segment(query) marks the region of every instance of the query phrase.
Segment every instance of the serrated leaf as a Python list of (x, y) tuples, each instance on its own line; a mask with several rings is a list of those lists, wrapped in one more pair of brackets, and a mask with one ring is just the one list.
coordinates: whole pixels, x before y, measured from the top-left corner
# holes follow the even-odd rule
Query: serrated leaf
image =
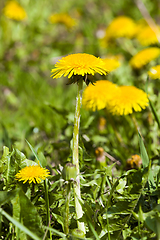
[(42, 222), (41, 218), (38, 213), (36, 208), (32, 203), (26, 196), (23, 192), (24, 191), (20, 191), (19, 193), (20, 201), (21, 213), (21, 217), (23, 221), (23, 223), (30, 231), (34, 232), (37, 236), (42, 237), (44, 233), (43, 229), (42, 228)]

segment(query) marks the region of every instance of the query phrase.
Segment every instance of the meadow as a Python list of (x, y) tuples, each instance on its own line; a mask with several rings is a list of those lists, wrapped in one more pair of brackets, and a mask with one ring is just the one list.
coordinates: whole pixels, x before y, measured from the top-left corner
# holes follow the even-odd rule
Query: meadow
[(159, 0), (112, 1), (108, 0), (61, 0), (57, 1), (45, 0), (34, 1), (28, 0), (1, 0), (0, 5), (0, 153), (0, 239), (11, 240), (46, 240), (56, 239), (71, 240), (114, 240), (118, 239), (131, 240), (160, 240), (160, 116), (160, 4)]

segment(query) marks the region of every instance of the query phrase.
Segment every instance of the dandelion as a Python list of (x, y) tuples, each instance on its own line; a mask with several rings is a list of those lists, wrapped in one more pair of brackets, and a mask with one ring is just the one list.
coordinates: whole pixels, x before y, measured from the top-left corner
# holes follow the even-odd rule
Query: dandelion
[(108, 106), (108, 108), (112, 114), (119, 115), (126, 115), (130, 114), (135, 110), (136, 112), (141, 111), (147, 107), (148, 105), (148, 99), (147, 95), (144, 91), (133, 86), (120, 86), (117, 91), (115, 95), (110, 100)]
[(152, 28), (149, 26), (145, 26), (139, 33), (136, 38), (137, 38), (140, 43), (145, 46), (148, 46), (152, 44), (156, 44), (159, 43), (160, 39), (160, 28), (158, 25), (156, 28)]
[(103, 60), (92, 55), (84, 53), (79, 53), (75, 54), (72, 54), (62, 58), (60, 61), (55, 64), (55, 68), (51, 71), (53, 74), (51, 76), (56, 79), (61, 77), (64, 75), (65, 78), (68, 74), (68, 78), (70, 78), (75, 75), (87, 76), (87, 74), (89, 74), (93, 75), (96, 73), (102, 74), (106, 75), (108, 71), (106, 68), (106, 65)]
[(76, 24), (76, 20), (71, 17), (71, 16), (66, 13), (58, 13), (56, 14), (52, 14), (49, 18), (50, 23), (55, 24), (55, 23), (59, 23), (64, 25), (69, 29), (75, 26)]
[(139, 52), (131, 58), (130, 63), (130, 64), (133, 68), (137, 68), (137, 69), (141, 68), (148, 63), (156, 58), (160, 55), (160, 48), (154, 47), (149, 47), (151, 48), (144, 49)]
[(27, 18), (27, 15), (24, 9), (15, 1), (12, 1), (12, 0), (8, 2), (7, 3), (3, 10), (4, 11), (4, 15), (9, 18), (14, 20), (21, 21)]
[(82, 102), (83, 107), (86, 109), (94, 111), (102, 109), (104, 109), (114, 94), (116, 94), (117, 88), (118, 88), (116, 84), (111, 83), (110, 81), (104, 80), (99, 80), (93, 85), (91, 84), (87, 87), (86, 88), (83, 93)]
[(160, 80), (160, 65), (157, 65), (153, 67), (149, 70), (151, 71), (148, 71), (148, 75), (153, 79), (158, 79), (159, 78)]
[(110, 23), (111, 24), (107, 27), (106, 32), (106, 36), (108, 36), (110, 38), (116, 38), (123, 37), (132, 38), (134, 36), (136, 28), (136, 25), (134, 21), (130, 18), (126, 16), (120, 16), (116, 18)]
[(113, 58), (106, 58), (102, 60), (105, 62), (105, 63), (109, 72), (110, 72), (116, 69), (120, 66), (120, 63), (117, 59)]
[(28, 181), (30, 185), (33, 181), (34, 184), (42, 182), (40, 181), (42, 180), (46, 180), (44, 179), (50, 175), (49, 172), (50, 171), (46, 169), (41, 167), (40, 165), (31, 165), (33, 166), (28, 166), (20, 170), (16, 175), (16, 179), (19, 181), (23, 181), (23, 183), (26, 183)]

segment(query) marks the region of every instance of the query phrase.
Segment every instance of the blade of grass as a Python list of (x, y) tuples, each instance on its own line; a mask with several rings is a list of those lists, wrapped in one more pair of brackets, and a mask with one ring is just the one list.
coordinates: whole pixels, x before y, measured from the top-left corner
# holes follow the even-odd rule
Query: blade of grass
[(149, 98), (149, 102), (151, 110), (158, 125), (158, 126), (160, 130), (160, 120), (157, 113), (155, 108), (153, 104)]
[(29, 142), (26, 140), (26, 141), (29, 146), (31, 150), (38, 162), (40, 162), (40, 166), (41, 164), (40, 160), (37, 154)]
[(0, 214), (2, 214), (4, 216), (17, 227), (22, 231), (24, 232), (33, 239), (36, 240), (41, 240), (40, 238), (33, 233), (27, 228), (19, 222), (12, 217), (1, 208), (0, 209)]
[(140, 152), (142, 160), (143, 168), (149, 167), (148, 172), (149, 172), (148, 177), (149, 184), (152, 189), (153, 187), (154, 189), (155, 185), (153, 174), (151, 170), (151, 161), (149, 159), (144, 143), (140, 134), (141, 133), (137, 133), (139, 134), (139, 136)]
[(60, 232), (57, 230), (50, 227), (46, 227), (46, 226), (43, 228), (47, 229), (52, 232), (56, 234), (56, 235), (61, 237), (65, 240), (67, 240), (66, 235), (64, 233)]

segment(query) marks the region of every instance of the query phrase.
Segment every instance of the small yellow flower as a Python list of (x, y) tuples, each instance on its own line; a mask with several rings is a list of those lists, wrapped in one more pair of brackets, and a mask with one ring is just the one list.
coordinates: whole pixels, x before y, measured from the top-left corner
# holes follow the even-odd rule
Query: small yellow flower
[(160, 55), (160, 48), (154, 47), (149, 47), (151, 48), (144, 49), (139, 52), (131, 58), (130, 63), (130, 65), (134, 68), (141, 68), (148, 63), (156, 58)]
[(40, 165), (31, 165), (33, 166), (28, 166), (20, 170), (16, 175), (16, 179), (19, 181), (23, 181), (23, 183), (29, 182), (29, 184), (33, 182), (34, 184), (42, 182), (40, 181), (42, 180), (46, 180), (44, 179), (50, 175), (49, 172), (50, 171), (46, 169), (41, 167)]
[(160, 80), (160, 65), (158, 65), (153, 67), (149, 70), (151, 71), (148, 71), (149, 76), (153, 79), (158, 79), (159, 78)]
[(106, 36), (108, 36), (110, 38), (116, 38), (123, 37), (132, 38), (134, 36), (136, 28), (136, 25), (134, 21), (130, 18), (126, 16), (118, 16), (117, 18), (113, 19), (113, 20), (107, 28), (106, 31)]
[(84, 53), (78, 53), (76, 54), (72, 54), (62, 58), (55, 64), (55, 68), (50, 72), (54, 73), (50, 76), (57, 79), (63, 76), (63, 74), (65, 78), (68, 74), (68, 78), (70, 78), (74, 75), (79, 75), (84, 76), (88, 74), (95, 75), (93, 74), (97, 73), (106, 75), (108, 71), (106, 68), (106, 65), (103, 60), (92, 55)]
[(25, 11), (16, 1), (12, 0), (10, 2), (9, 0), (3, 10), (4, 11), (4, 15), (9, 18), (14, 20), (21, 21), (27, 18), (27, 15)]
[(64, 24), (67, 28), (71, 28), (77, 24), (75, 23), (77, 23), (75, 19), (74, 19), (69, 15), (66, 13), (56, 13), (58, 14), (53, 14), (49, 17), (49, 21), (53, 24), (57, 23)]
[(116, 93), (118, 87), (114, 84), (109, 81), (105, 80), (100, 80), (93, 84), (95, 85), (91, 84), (84, 90), (82, 100), (82, 104), (85, 109), (94, 111), (102, 109), (104, 109), (110, 100)]
[(117, 59), (113, 58), (106, 58), (102, 60), (105, 62), (105, 63), (109, 72), (110, 72), (116, 69), (120, 66), (120, 63)]
[(140, 111), (148, 106), (148, 99), (147, 95), (144, 91), (137, 88), (133, 86), (120, 86), (117, 91), (116, 94), (113, 95), (109, 102), (108, 107), (111, 113), (117, 115), (126, 115), (130, 114), (135, 110), (136, 112)]
[(145, 46), (150, 46), (148, 45), (159, 43), (160, 39), (160, 28), (158, 25), (155, 29), (155, 27), (151, 28), (150, 26), (145, 26), (139, 33), (136, 38), (137, 38), (140, 43)]

